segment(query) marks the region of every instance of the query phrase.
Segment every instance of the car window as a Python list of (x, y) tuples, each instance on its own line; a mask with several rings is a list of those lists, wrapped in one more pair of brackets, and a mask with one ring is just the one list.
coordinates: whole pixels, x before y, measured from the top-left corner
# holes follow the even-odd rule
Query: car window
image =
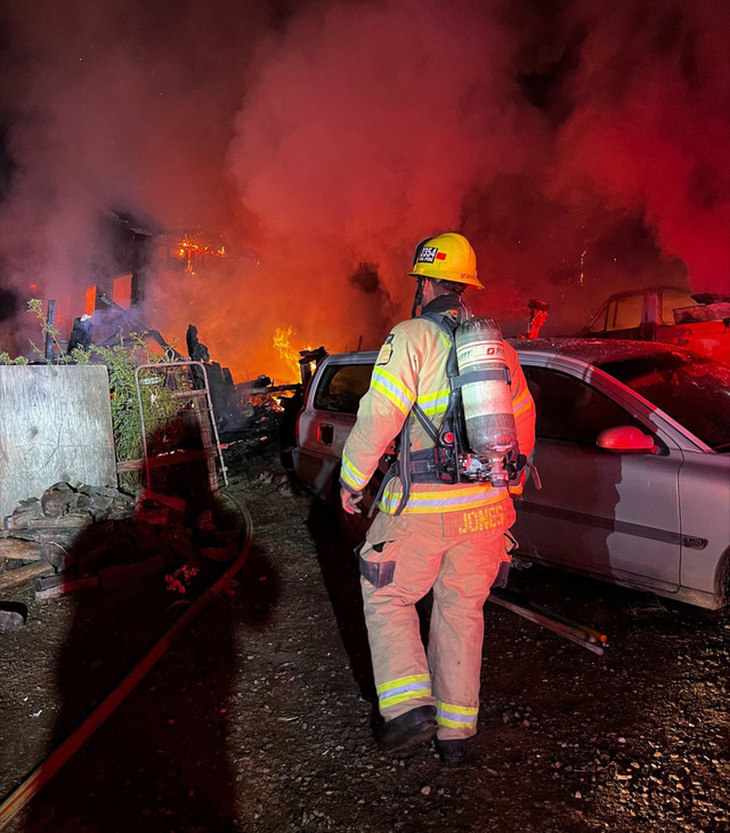
[(359, 402), (368, 389), (372, 372), (372, 364), (353, 364), (351, 365), (332, 365), (326, 368), (322, 379), (318, 386), (314, 401), (314, 409), (355, 414), (358, 408)]
[(676, 352), (663, 352), (642, 356), (632, 357), (608, 363), (599, 363), (601, 369), (617, 378), (670, 416), (715, 450), (726, 452), (730, 451), (730, 367), (712, 360)]
[(599, 312), (593, 322), (588, 329), (588, 332), (604, 332), (606, 329), (606, 322), (608, 305), (605, 305)]
[(640, 327), (644, 300), (644, 295), (631, 295), (626, 297), (620, 298), (613, 302), (609, 311), (607, 326), (607, 331), (632, 329)]
[(628, 412), (605, 395), (581, 380), (567, 374), (546, 368), (522, 366), (536, 406), (536, 435), (541, 438), (595, 444), (599, 434), (609, 428), (628, 425), (637, 427), (644, 432), (646, 428), (633, 418)]
[(661, 309), (660, 313), (661, 319), (661, 323), (665, 325), (673, 325), (676, 323), (674, 313), (674, 309), (689, 307), (698, 305), (696, 301), (692, 298), (690, 294), (679, 290), (664, 290), (661, 296)]

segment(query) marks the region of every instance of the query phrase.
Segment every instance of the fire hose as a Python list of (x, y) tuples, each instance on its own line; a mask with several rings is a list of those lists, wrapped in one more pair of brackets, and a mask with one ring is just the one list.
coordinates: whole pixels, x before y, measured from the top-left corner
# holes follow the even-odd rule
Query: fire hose
[(250, 552), (253, 530), (251, 517), (246, 507), (242, 505), (229, 494), (224, 493), (235, 503), (243, 518), (243, 540), (237, 557), (221, 576), (197, 598), (183, 615), (165, 632), (163, 636), (112, 692), (103, 700), (60, 746), (55, 749), (0, 805), (0, 832), (61, 769), (128, 696), (164, 654), (174, 641), (217, 594), (226, 587), (243, 566)]

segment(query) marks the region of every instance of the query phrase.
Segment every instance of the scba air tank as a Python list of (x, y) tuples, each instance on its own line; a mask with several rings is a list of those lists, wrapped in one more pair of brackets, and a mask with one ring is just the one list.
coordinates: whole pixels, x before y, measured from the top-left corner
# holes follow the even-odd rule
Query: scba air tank
[(504, 468), (504, 457), (519, 446), (512, 406), (509, 370), (506, 360), (504, 343), (499, 325), (489, 317), (474, 317), (462, 323), (456, 330), (455, 339), (458, 368), (461, 379), (463, 408), (467, 435), (473, 454), (487, 461), (489, 474), (485, 477), (495, 486), (507, 486), (508, 474)]

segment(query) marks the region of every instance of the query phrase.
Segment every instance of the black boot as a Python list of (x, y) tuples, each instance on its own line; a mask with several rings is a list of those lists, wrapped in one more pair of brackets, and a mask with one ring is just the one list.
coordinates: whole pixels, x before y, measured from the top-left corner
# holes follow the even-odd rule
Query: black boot
[(468, 739), (458, 739), (444, 740), (436, 739), (435, 743), (436, 749), (443, 764), (447, 766), (457, 766), (464, 763), (467, 759)]
[(435, 719), (436, 710), (434, 706), (425, 706), (415, 708), (383, 724), (376, 733), (376, 738), (380, 746), (385, 750), (394, 751), (407, 749), (429, 740), (435, 734), (437, 727)]

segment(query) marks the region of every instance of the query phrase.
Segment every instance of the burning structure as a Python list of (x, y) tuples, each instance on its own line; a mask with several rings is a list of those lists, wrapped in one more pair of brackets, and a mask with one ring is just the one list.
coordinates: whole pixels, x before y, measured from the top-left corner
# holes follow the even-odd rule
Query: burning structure
[[(51, 298), (56, 302), (53, 323), (62, 335), (61, 346), (74, 345), (74, 340), (69, 334), (73, 324), (83, 319), (84, 338), (101, 344), (110, 343), (122, 332), (128, 334), (130, 330), (148, 329), (143, 322), (155, 319), (158, 305), (166, 301), (160, 287), (174, 286), (178, 300), (192, 305), (191, 285), (200, 275), (204, 276), (210, 272), (209, 260), (228, 257), (221, 236), (194, 230), (168, 231), (156, 220), (109, 209), (99, 219), (97, 244), (90, 274), (85, 280), (81, 277), (67, 286), (59, 286), (60, 296)], [(162, 319), (169, 322), (169, 316), (163, 313)]]
[[(98, 287), (118, 304), (144, 303), (147, 319), (172, 340), (193, 320), (224, 363), (240, 378), (294, 375), (272, 345), (274, 331), (292, 328), (294, 352), (324, 341), (333, 350), (374, 347), (407, 307), (412, 288), (404, 276), (415, 244), (423, 235), (458, 228), (476, 245), (486, 286), (473, 311), (498, 317), (508, 335), (523, 327), (525, 303), (536, 296), (552, 307), (544, 334), (574, 332), (607, 294), (662, 283), (697, 292), (725, 292), (730, 272), (730, 183), (728, 179), (730, 71), (727, 53), (730, 11), (722, 1), (602, 3), (467, 2), (456, 15), (444, 15), (441, 3), (391, 0), (382, 3), (188, 4), (173, 19), (165, 5), (113, 0), (102, 9), (74, 0), (66, 16), (45, 0), (31, 5), (11, 0), (4, 8), (1, 158), (0, 314), (4, 345), (19, 338), (27, 298), (57, 298), (62, 321), (68, 296), (75, 311), (99, 307)], [(211, 228), (225, 236), (161, 235), (146, 223), (118, 211), (113, 269), (95, 245), (99, 205), (140, 206), (168, 229)], [(232, 255), (241, 240), (261, 254), (241, 259)], [(153, 294), (146, 276), (153, 264), (158, 271)]]

